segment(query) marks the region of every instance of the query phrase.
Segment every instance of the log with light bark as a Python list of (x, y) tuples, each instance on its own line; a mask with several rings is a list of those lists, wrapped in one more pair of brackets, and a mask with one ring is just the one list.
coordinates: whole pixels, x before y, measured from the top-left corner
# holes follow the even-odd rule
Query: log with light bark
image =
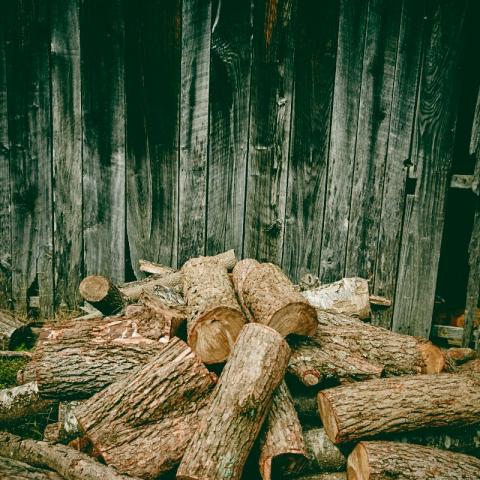
[(32, 357), (32, 353), (27, 351), (0, 351), (0, 361), (3, 360), (24, 359), (30, 360)]
[(0, 478), (7, 480), (64, 480), (64, 478), (57, 473), (52, 471), (31, 466), (26, 463), (15, 460), (5, 457), (0, 457)]
[(179, 463), (187, 445), (196, 428), (216, 379), (215, 375), (209, 372), (201, 362), (198, 356), (180, 339), (174, 337), (159, 355), (149, 363), (105, 389), (75, 409), (74, 413), (82, 430), (97, 452), (107, 464), (113, 466), (120, 472), (153, 480)]
[(37, 381), (40, 393), (43, 397), (64, 400), (72, 400), (86, 398), (101, 390), (136, 367), (145, 364), (162, 351), (164, 344), (158, 341), (158, 335), (154, 334), (154, 339), (148, 338), (149, 328), (132, 320), (119, 317), (112, 317), (108, 319), (96, 318), (79, 322), (72, 320), (51, 323), (44, 326), (32, 359), (17, 376), (19, 383)]
[(182, 268), (183, 288), (188, 311), (187, 324), (188, 344), (199, 355), (203, 362), (210, 364), (223, 362), (227, 359), (238, 335), (246, 321), (238, 301), (226, 267), (214, 257), (199, 257), (187, 261)]
[(264, 325), (250, 323), (245, 325), (235, 344), (230, 358), (222, 372), (218, 383), (212, 394), (210, 403), (184, 455), (177, 473), (177, 480), (224, 479), (236, 480), (240, 478), (246, 460), (270, 407), (273, 393), (282, 380), (287, 366), (290, 350), (283, 338), (277, 331)]
[(74, 414), (74, 409), (81, 405), (81, 401), (73, 401), (69, 402), (60, 402), (58, 408), (58, 422), (47, 425), (44, 431), (43, 439), (47, 441), (66, 444), (78, 437), (83, 435), (77, 420)]
[(315, 310), (305, 299), (279, 267), (271, 263), (255, 264), (248, 260), (238, 263), (233, 272), (233, 277), (238, 295), (255, 322), (270, 326), (285, 336), (293, 333), (301, 335), (314, 335), (317, 324), (317, 320)]
[(139, 267), (140, 271), (161, 276), (169, 275), (175, 272), (175, 269), (167, 266), (146, 260), (140, 258), (139, 263)]
[(295, 480), (347, 480), (347, 476), (346, 472), (325, 472), (327, 473), (323, 473), (305, 476), (295, 478), (297, 479)]
[(308, 454), (308, 462), (303, 465), (303, 473), (309, 472), (314, 473), (341, 471), (346, 469), (346, 458), (338, 448), (331, 441), (323, 428), (315, 428), (308, 430), (304, 430), (304, 438)]
[(275, 479), (292, 474), (300, 470), (303, 464), (307, 462), (307, 452), (299, 419), (294, 407), (293, 400), (286, 384), (282, 382), (273, 395), (272, 405), (265, 424), (261, 440), (259, 463), (260, 472), (263, 480)]
[(459, 365), (458, 371), (462, 373), (469, 373), (476, 374), (480, 375), (480, 358), (479, 358), (472, 360), (465, 363), (460, 366)]
[(254, 259), (247, 258), (249, 259), (244, 259), (238, 262), (233, 270), (232, 275), (232, 279), (239, 302), (240, 305), (245, 316), (249, 322), (256, 322), (250, 310), (247, 305), (243, 296), (244, 284), (247, 274), (254, 268), (260, 265), (260, 263)]
[(82, 297), (104, 315), (110, 315), (119, 312), (126, 304), (126, 298), (118, 288), (108, 279), (102, 276), (96, 275), (92, 275), (83, 279), (79, 287), (79, 291)]
[(348, 457), (347, 475), (349, 480), (381, 480), (393, 478), (397, 480), (426, 480), (430, 479), (447, 480), (471, 480), (480, 478), (480, 460), (471, 456), (418, 445), (379, 441), (371, 441), (369, 442), (360, 442)]
[(425, 428), (449, 426), (453, 428), (472, 424), (478, 422), (480, 415), (480, 378), (472, 375), (443, 374), (441, 375), (420, 375), (378, 379), (342, 386), (320, 391), (317, 398), (320, 416), (326, 432), (331, 440), (336, 444), (374, 436), (382, 433), (405, 432)]
[(474, 359), (477, 357), (477, 353), (474, 349), (463, 347), (451, 347), (446, 352), (446, 357), (452, 360), (456, 365), (460, 365), (466, 362)]
[(55, 402), (40, 398), (38, 386), (35, 382), (27, 383), (27, 384), (0, 390), (0, 427), (22, 423), (24, 423), (26, 417), (31, 417), (40, 414), (46, 414), (52, 411), (55, 407)]
[(29, 326), (25, 324), (26, 323), (9, 312), (0, 309), (0, 350), (11, 350), (22, 343), (22, 337), (29, 334)]
[(315, 308), (333, 313), (338, 313), (365, 319), (371, 316), (369, 292), (368, 284), (367, 280), (357, 277), (345, 278), (333, 283), (321, 285), (313, 289), (303, 291), (302, 294), (309, 302)]
[(37, 441), (30, 439), (23, 439), (15, 435), (4, 432), (0, 432), (0, 455), (4, 457), (12, 458), (19, 461), (27, 463), (35, 467), (44, 468), (49, 468), (59, 473), (61, 477), (67, 480), (126, 480), (130, 478), (120, 474), (112, 468), (101, 464), (86, 455), (71, 448), (60, 444), (52, 444), (42, 441)]

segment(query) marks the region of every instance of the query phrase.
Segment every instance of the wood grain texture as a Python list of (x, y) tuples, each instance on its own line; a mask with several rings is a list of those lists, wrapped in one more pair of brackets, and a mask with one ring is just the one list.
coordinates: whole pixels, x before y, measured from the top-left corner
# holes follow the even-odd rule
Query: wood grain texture
[[(403, 0), (395, 69), (395, 78), (392, 97), (388, 138), (388, 146), (386, 154), (381, 210), (377, 240), (375, 272), (372, 293), (394, 300), (403, 214), (407, 172), (409, 161), (419, 75), (423, 38), (425, 7), (425, 0)], [(376, 311), (371, 319), (374, 324), (386, 328), (390, 328), (394, 309), (390, 308)]]
[(181, 27), (181, 2), (177, 0), (134, 1), (128, 0), (126, 4), (126, 63), (127, 169), (126, 191), (127, 199), (127, 230), (131, 265), (137, 277), (141, 277), (139, 262), (141, 258), (167, 265), (176, 265), (177, 219), (177, 191), (179, 150), (178, 146), (179, 118)]
[(82, 142), (81, 97), (80, 44), (80, 0), (52, 0), (50, 13), (51, 17), (51, 39), (50, 44), (52, 103), (53, 164), (54, 186), (54, 237), (55, 259), (54, 267), (55, 273), (55, 307), (75, 309), (80, 300), (77, 287), (83, 275), (82, 174)]
[(323, 284), (334, 281), (344, 276), (345, 266), (346, 246), (348, 231), (353, 169), (356, 144), (359, 107), (361, 93), (359, 87), (361, 85), (366, 27), (367, 1), (346, 0), (340, 3), (340, 16), (338, 38), (337, 59), (331, 131), (324, 223), (322, 234), (322, 247), (320, 266), (320, 278)]
[(209, 140), (207, 229), (206, 244), (206, 252), (209, 256), (233, 247), (241, 257), (243, 245), (243, 234), (249, 126), (249, 120), (252, 31), (253, 1), (218, 0), (213, 3), (212, 22), (210, 80), (210, 125)]
[(429, 6), (427, 36), (423, 61), (411, 160), (413, 164), (411, 175), (416, 178), (415, 194), (407, 201), (403, 227), (393, 325), (395, 331), (428, 337), (430, 331), (443, 226), (445, 201), (452, 158), (453, 143), (456, 121), (456, 101), (459, 87), (458, 78), (458, 54), (467, 2), (443, 0)]
[(329, 150), (331, 117), (335, 72), (339, 13), (339, 4), (336, 0), (324, 2), (309, 1), (299, 3), (297, 18), (297, 32), (295, 62), (295, 90), (293, 108), (291, 151), (289, 164), (283, 263), (283, 267), (295, 282), (308, 272), (318, 273), (320, 261), (325, 193)]
[(280, 264), (282, 256), (290, 137), (294, 60), (294, 26), (295, 18), (294, 5), (291, 0), (268, 0), (264, 2), (256, 2), (254, 7), (253, 58), (251, 96), (250, 131), (244, 242), (244, 256), (255, 258), (260, 261), (270, 261)]
[(12, 287), (16, 310), (25, 312), (27, 308), (27, 296), (38, 293), (41, 313), (47, 315), (52, 311), (53, 302), (52, 235), (51, 146), (49, 43), (49, 30), (48, 5), (40, 0), (10, 1), (6, 2), (7, 14), (7, 65), (9, 136), (10, 150), (12, 249)]
[(125, 116), (124, 93), (124, 29), (122, 1), (97, 2), (93, 0), (82, 0), (81, 13), (81, 41), (82, 61), (81, 65), (83, 136), (83, 188), (84, 246), (85, 274), (99, 274), (108, 276), (116, 283), (124, 281), (125, 261)]
[(211, 2), (207, 0), (191, 0), (183, 3), (182, 18), (181, 98), (180, 103), (181, 112), (180, 129), (179, 211), (178, 264), (182, 265), (188, 258), (204, 254), (205, 246), (208, 145), (209, 102), (211, 26)]

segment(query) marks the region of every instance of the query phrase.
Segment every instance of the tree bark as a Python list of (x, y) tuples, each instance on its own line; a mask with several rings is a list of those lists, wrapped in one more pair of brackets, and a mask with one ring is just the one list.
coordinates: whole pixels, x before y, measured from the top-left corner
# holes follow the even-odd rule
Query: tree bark
[(43, 469), (37, 468), (22, 462), (4, 457), (0, 457), (0, 478), (7, 480), (64, 480), (64, 477), (62, 477), (55, 472)]
[(347, 480), (347, 476), (346, 472), (326, 472), (328, 473), (323, 473), (305, 476), (299, 477), (295, 479), (297, 480)]
[(264, 426), (264, 432), (261, 439), (259, 466), (262, 479), (267, 480), (279, 478), (284, 475), (292, 474), (301, 469), (302, 465), (307, 461), (307, 452), (299, 419), (293, 404), (293, 400), (286, 384), (282, 382), (273, 395), (272, 405)]
[(242, 270), (233, 273), (233, 277), (236, 281), (237, 292), (240, 297), (256, 322), (269, 326), (275, 329), (285, 336), (293, 333), (301, 335), (314, 335), (317, 324), (317, 320), (315, 310), (305, 299), (279, 267), (270, 263), (256, 265), (251, 263), (235, 267)]
[(226, 267), (213, 257), (199, 257), (187, 261), (182, 268), (184, 293), (187, 304), (188, 316), (187, 322), (188, 344), (199, 355), (203, 362), (210, 364), (223, 362), (227, 359), (238, 335), (246, 321), (237, 299)]
[(31, 362), (27, 364), (24, 370), (19, 372), (18, 379), (20, 383), (37, 381), (41, 397), (65, 400), (72, 400), (86, 398), (101, 390), (136, 367), (145, 364), (162, 351), (164, 343), (158, 342), (158, 335), (154, 335), (155, 339), (147, 338), (150, 327), (146, 328), (140, 323), (120, 317), (112, 317), (107, 319), (96, 318), (79, 322), (72, 320), (47, 324), (43, 328)]
[(464, 454), (448, 452), (433, 448), (411, 444), (404, 444), (393, 442), (374, 441), (370, 442), (360, 442), (348, 457), (347, 475), (349, 480), (383, 480), (387, 478), (394, 478), (398, 480), (426, 480), (430, 479), (469, 480), (480, 478), (480, 460)]
[(370, 302), (368, 284), (367, 280), (357, 277), (345, 278), (333, 283), (322, 285), (314, 289), (302, 291), (302, 294), (309, 302), (313, 306), (318, 309), (332, 313), (338, 313), (365, 319), (371, 316)]
[(247, 305), (243, 296), (244, 287), (244, 283), (247, 275), (252, 269), (260, 265), (260, 263), (253, 259), (243, 259), (237, 263), (232, 273), (232, 279), (239, 302), (243, 312), (245, 316), (249, 322), (256, 322), (252, 314)]
[(36, 467), (53, 469), (61, 475), (65, 480), (126, 480), (132, 477), (126, 477), (118, 473), (113, 469), (97, 462), (86, 455), (71, 448), (63, 445), (53, 445), (46, 442), (27, 439), (23, 439), (15, 435), (4, 432), (0, 432), (0, 455), (24, 462)]
[(374, 436), (381, 433), (404, 432), (425, 428), (446, 426), (455, 427), (465, 426), (478, 422), (480, 414), (480, 379), (469, 375), (443, 374), (441, 375), (427, 375), (377, 379), (333, 388), (319, 392), (318, 397), (319, 412), (326, 432), (331, 440), (336, 444)]
[(174, 338), (167, 345), (161, 353), (149, 363), (105, 389), (78, 407), (74, 413), (82, 430), (93, 446), (95, 451), (109, 464), (121, 472), (147, 479), (154, 479), (179, 463), (190, 439), (197, 426), (199, 418), (208, 401), (208, 397), (217, 378), (207, 370), (195, 353), (180, 339)]
[(163, 276), (168, 275), (175, 272), (176, 269), (153, 262), (147, 261), (149, 260), (140, 259), (139, 262), (140, 267), (140, 271), (152, 274)]
[(16, 346), (12, 344), (12, 338), (17, 332), (17, 336), (23, 329), (28, 328), (25, 323), (21, 321), (17, 318), (11, 314), (3, 310), (0, 310), (0, 350), (11, 350)]
[(38, 385), (34, 382), (19, 386), (6, 389), (0, 390), (0, 427), (17, 424), (25, 421), (25, 417), (30, 417), (39, 414), (48, 412), (56, 405), (53, 401), (40, 398)]
[(58, 422), (47, 425), (44, 431), (44, 441), (67, 444), (74, 439), (83, 435), (77, 420), (74, 414), (74, 409), (81, 405), (81, 402), (77, 401), (73, 401), (69, 402), (60, 402), (58, 409)]
[(126, 304), (126, 299), (119, 289), (106, 278), (98, 275), (93, 275), (84, 278), (80, 284), (79, 289), (81, 296), (103, 314), (106, 315), (110, 315), (119, 312)]
[(28, 360), (32, 358), (32, 356), (31, 352), (23, 351), (0, 351), (0, 360), (22, 359), (28, 359)]
[(256, 324), (246, 324), (239, 336), (212, 396), (211, 401), (185, 453), (177, 473), (177, 479), (190, 480), (239, 479), (249, 452), (258, 434), (270, 407), (273, 393), (282, 380), (287, 366), (290, 349), (280, 334), (267, 326)]
[(447, 358), (452, 360), (456, 365), (460, 365), (466, 362), (474, 359), (478, 356), (474, 349), (463, 347), (452, 347), (447, 350), (446, 355)]
[(464, 373), (479, 374), (480, 376), (480, 358), (479, 358), (472, 360), (465, 363), (458, 368), (459, 373)]
[(316, 473), (342, 471), (346, 469), (346, 458), (338, 448), (331, 441), (323, 428), (317, 428), (304, 431), (304, 437), (307, 448), (309, 461), (304, 466), (302, 472), (307, 473)]

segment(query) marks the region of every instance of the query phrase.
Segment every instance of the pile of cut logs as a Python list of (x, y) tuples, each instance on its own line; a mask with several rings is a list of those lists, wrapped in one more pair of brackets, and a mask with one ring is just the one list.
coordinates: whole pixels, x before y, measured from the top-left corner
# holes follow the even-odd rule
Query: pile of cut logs
[[(442, 350), (429, 341), (385, 330), (368, 323), (372, 304), (377, 308), (390, 304), (386, 299), (370, 296), (366, 280), (352, 277), (322, 286), (309, 274), (296, 287), (278, 266), (249, 259), (237, 261), (232, 250), (215, 256), (189, 259), (179, 271), (143, 261), (140, 268), (150, 274), (145, 279), (118, 286), (101, 276), (86, 277), (79, 288), (91, 311), (82, 317), (43, 324), (29, 362), (18, 374), (20, 386), (0, 392), (0, 472), (0, 478), (101, 480), (174, 478), (187, 480), (308, 478), (312, 480), (403, 479), (480, 479), (480, 361), (473, 350), (462, 348)], [(46, 426), (43, 441), (20, 437), (10, 432), (9, 426), (54, 404), (58, 406), (58, 421)]]

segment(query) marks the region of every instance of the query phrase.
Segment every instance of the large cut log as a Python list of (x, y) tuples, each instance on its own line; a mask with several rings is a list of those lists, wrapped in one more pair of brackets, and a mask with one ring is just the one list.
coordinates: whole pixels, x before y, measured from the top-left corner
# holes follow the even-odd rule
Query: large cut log
[(57, 444), (53, 445), (43, 441), (37, 441), (30, 439), (23, 439), (15, 435), (4, 432), (0, 432), (0, 455), (4, 457), (12, 458), (19, 461), (27, 463), (35, 467), (45, 468), (49, 468), (59, 473), (64, 479), (71, 480), (126, 480), (130, 478), (120, 474), (110, 467), (101, 464), (84, 454), (64, 445)]
[(285, 336), (293, 333), (301, 335), (314, 335), (317, 324), (317, 320), (315, 310), (305, 299), (279, 267), (271, 263), (253, 264), (249, 259), (238, 263), (234, 269), (232, 277), (236, 283), (236, 291), (244, 306), (249, 312), (254, 321), (272, 327)]
[(20, 339), (29, 333), (29, 326), (19, 319), (7, 311), (0, 310), (0, 350), (11, 350), (22, 343)]
[(199, 257), (187, 261), (182, 268), (183, 282), (183, 288), (188, 310), (187, 326), (188, 344), (200, 357), (207, 364), (219, 363), (225, 361), (229, 355), (237, 337), (246, 321), (234, 291), (233, 286), (226, 267), (214, 257)]
[(307, 452), (299, 419), (294, 407), (293, 400), (286, 384), (282, 382), (273, 395), (272, 405), (266, 421), (261, 441), (259, 464), (260, 472), (263, 480), (275, 479), (290, 474), (294, 473), (300, 469), (303, 463), (307, 462)]
[(411, 444), (402, 444), (394, 442), (372, 441), (368, 442), (360, 442), (348, 457), (347, 475), (349, 480), (382, 480), (386, 479), (407, 480), (426, 480), (430, 479), (445, 480), (471, 480), (480, 478), (480, 459), (463, 454), (448, 452), (433, 448)]
[(292, 355), (289, 371), (307, 386), (337, 379), (338, 383), (377, 377), (382, 373), (386, 376), (405, 375), (419, 373), (438, 373), (445, 368), (445, 356), (439, 348), (428, 341), (411, 336), (395, 333), (383, 328), (374, 326), (348, 316), (317, 311), (319, 325), (314, 336), (309, 339), (291, 338)]
[(323, 473), (305, 476), (295, 478), (297, 479), (295, 480), (347, 480), (347, 476), (346, 472), (325, 472), (327, 473)]
[(95, 318), (78, 322), (71, 320), (44, 325), (32, 359), (20, 373), (17, 378), (20, 383), (36, 380), (41, 395), (46, 398), (70, 400), (86, 398), (101, 390), (136, 367), (146, 363), (163, 350), (164, 344), (155, 339), (147, 338), (149, 331), (133, 320), (120, 317), (112, 317), (108, 319)]
[(55, 406), (55, 402), (40, 398), (38, 385), (34, 382), (19, 386), (0, 390), (0, 427), (24, 422), (26, 417), (31, 417), (36, 415), (50, 412)]
[(80, 284), (79, 289), (81, 296), (98, 310), (105, 315), (110, 315), (118, 312), (126, 305), (126, 299), (117, 287), (108, 279), (102, 276), (96, 275), (85, 277)]
[(74, 413), (82, 430), (93, 446), (95, 451), (109, 464), (121, 472), (147, 479), (154, 479), (178, 464), (192, 435), (196, 428), (216, 379), (215, 375), (209, 372), (201, 362), (199, 358), (184, 342), (177, 338), (173, 338), (159, 355), (149, 363), (105, 389), (78, 407)]
[(0, 478), (7, 480), (64, 480), (64, 477), (62, 477), (55, 472), (49, 470), (37, 468), (22, 462), (4, 457), (0, 457)]
[(244, 326), (239, 336), (212, 396), (211, 401), (185, 453), (177, 473), (177, 480), (224, 479), (239, 480), (246, 460), (270, 407), (273, 393), (282, 380), (287, 366), (290, 350), (283, 338), (278, 332), (266, 326), (251, 323)]
[(371, 316), (369, 292), (368, 284), (367, 280), (357, 277), (351, 278), (344, 278), (336, 282), (319, 286), (314, 289), (302, 291), (302, 294), (315, 308), (333, 313), (338, 313), (365, 319)]
[(479, 421), (480, 415), (480, 378), (471, 375), (444, 374), (440, 375), (423, 375), (376, 379), (328, 389), (318, 392), (318, 406), (323, 425), (330, 439), (336, 444), (374, 436), (381, 433), (404, 432), (424, 428), (450, 426), (457, 427), (469, 425)]

